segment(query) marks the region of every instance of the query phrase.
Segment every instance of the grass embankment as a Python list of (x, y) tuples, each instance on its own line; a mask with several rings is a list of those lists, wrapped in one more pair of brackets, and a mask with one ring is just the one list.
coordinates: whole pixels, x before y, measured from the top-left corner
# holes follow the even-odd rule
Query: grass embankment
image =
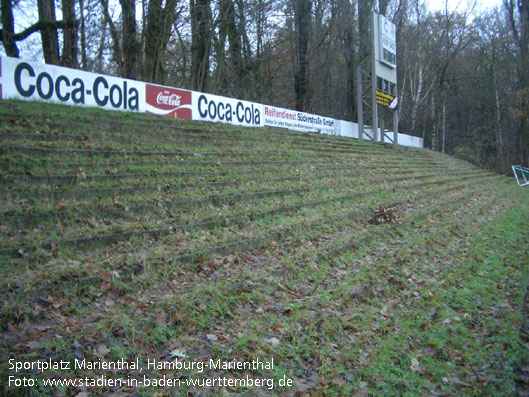
[[(1, 272), (2, 392), (11, 394), (76, 393), (103, 394), (114, 392), (147, 394), (213, 392), (267, 394), (513, 394), (528, 380), (524, 296), (528, 279), (529, 191), (517, 188), (512, 180), (483, 171), (461, 161), (425, 150), (377, 145), (348, 139), (270, 129), (253, 129), (169, 120), (140, 115), (3, 101), (0, 108), (1, 176)], [(136, 359), (146, 366), (148, 359), (182, 360), (188, 362), (272, 360), (275, 369), (180, 371), (155, 369), (107, 371), (101, 370), (10, 370), (9, 358), (20, 362)], [(95, 377), (102, 374), (112, 378), (179, 378), (181, 386), (156, 388), (110, 387), (84, 388), (43, 386), (42, 378)], [(225, 377), (274, 379), (275, 388), (203, 388), (182, 385), (185, 380)], [(38, 386), (27, 388), (8, 387), (9, 376), (39, 378)], [(280, 388), (277, 383), (286, 376), (294, 385)]]

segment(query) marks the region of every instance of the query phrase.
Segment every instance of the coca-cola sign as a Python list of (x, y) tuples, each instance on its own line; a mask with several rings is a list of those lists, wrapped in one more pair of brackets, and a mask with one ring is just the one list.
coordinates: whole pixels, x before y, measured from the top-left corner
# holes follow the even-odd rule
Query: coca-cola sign
[(173, 107), (179, 107), (181, 103), (181, 96), (178, 95), (173, 93), (174, 94), (169, 94), (165, 92), (167, 90), (164, 90), (164, 92), (160, 92), (157, 97), (157, 104), (162, 105), (160, 104), (164, 104)]
[(146, 84), (146, 109), (148, 113), (170, 117), (174, 118), (192, 120), (191, 91), (182, 90), (168, 87), (158, 86), (150, 84)]

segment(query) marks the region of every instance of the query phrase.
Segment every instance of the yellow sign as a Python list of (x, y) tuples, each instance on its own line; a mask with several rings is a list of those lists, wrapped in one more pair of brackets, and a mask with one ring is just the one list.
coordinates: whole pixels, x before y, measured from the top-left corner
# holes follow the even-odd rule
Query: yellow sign
[(376, 92), (376, 103), (383, 106), (388, 107), (394, 99), (395, 97), (391, 95), (385, 93), (377, 89)]

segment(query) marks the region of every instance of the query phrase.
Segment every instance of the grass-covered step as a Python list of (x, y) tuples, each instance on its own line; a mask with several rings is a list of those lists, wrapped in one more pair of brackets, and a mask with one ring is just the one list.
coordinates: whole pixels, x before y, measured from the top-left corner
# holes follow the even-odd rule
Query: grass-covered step
[[(329, 211), (324, 208), (317, 208), (319, 213), (325, 214), (324, 218), (314, 218), (311, 222), (303, 221), (304, 227), (300, 228), (294, 225), (268, 235), (233, 240), (214, 246), (210, 246), (203, 250), (175, 256), (174, 250), (175, 244), (170, 241), (173, 237), (156, 244), (156, 251), (149, 253), (140, 253), (145, 250), (140, 243), (136, 254), (143, 260), (152, 263), (148, 266), (167, 266), (168, 262), (175, 263), (192, 262), (201, 256), (235, 253), (244, 248), (253, 248), (267, 244), (271, 241), (277, 241), (277, 235), (288, 236), (289, 245), (301, 233), (307, 238), (307, 233), (327, 236), (324, 242), (328, 246), (330, 241), (336, 246), (335, 239), (339, 245), (344, 237), (349, 238), (351, 231), (356, 230), (362, 235), (363, 230), (357, 227), (359, 221), (367, 222), (373, 216), (374, 210), (372, 206), (384, 201), (380, 198), (376, 201), (371, 200), (361, 208), (355, 205), (350, 205)], [(392, 203), (391, 207), (403, 207), (403, 215), (412, 213), (414, 220), (426, 216), (434, 216), (438, 211), (434, 209), (440, 202), (443, 207), (458, 205), (459, 202), (467, 200), (470, 196), (467, 185), (457, 185), (450, 188), (436, 190), (436, 200), (433, 206), (430, 204), (426, 209), (422, 203), (428, 202), (429, 195), (424, 193), (410, 197), (406, 202)], [(120, 273), (134, 271), (134, 266), (130, 269), (120, 269)], [(88, 261), (97, 263), (99, 258), (92, 256)], [(326, 248), (328, 254), (338, 252), (334, 249)], [(416, 207), (419, 211), (419, 215), (415, 215), (412, 211)], [(168, 245), (164, 254), (163, 244)], [(175, 236), (181, 243), (181, 237)], [(152, 243), (146, 245), (152, 248)], [(322, 203), (315, 203), (320, 207)], [(337, 237), (332, 235), (338, 232)], [(106, 268), (107, 272), (113, 270)], [(359, 241), (357, 236), (354, 241)], [(342, 245), (339, 250), (344, 250)], [(165, 256), (165, 260), (159, 261)]]
[[(194, 224), (179, 224), (167, 225), (164, 220), (133, 221), (113, 222), (106, 218), (98, 220), (90, 217), (86, 225), (82, 224), (63, 228), (41, 228), (26, 231), (24, 241), (29, 242), (40, 237), (41, 231), (45, 231), (48, 236), (44, 242), (34, 245), (14, 246), (10, 248), (5, 247), (0, 250), (0, 254), (7, 255), (16, 255), (32, 252), (40, 248), (49, 249), (71, 246), (80, 249), (86, 249), (103, 244), (111, 244), (121, 240), (126, 240), (140, 236), (148, 236), (157, 237), (185, 231), (183, 236), (177, 234), (178, 244), (168, 242), (176, 254), (180, 248), (186, 251), (199, 249), (205, 244), (224, 239), (230, 240), (236, 235), (250, 236), (257, 229), (262, 233), (271, 228), (275, 230), (283, 227), (287, 224), (295, 223), (299, 217), (302, 225), (312, 216), (311, 211), (304, 213), (317, 205), (331, 205), (330, 209), (320, 208), (328, 216), (335, 209), (334, 202), (344, 202), (356, 199), (355, 205), (359, 204), (362, 198), (372, 197), (370, 201), (391, 198), (396, 189), (386, 188), (386, 194), (372, 192), (354, 193), (332, 199), (327, 198), (316, 202), (310, 201), (314, 196), (305, 197), (309, 206), (299, 206), (292, 211), (288, 219), (276, 219), (270, 224), (266, 223), (276, 215), (284, 212), (274, 209), (262, 212), (258, 216), (254, 216), (249, 219), (242, 216), (234, 217), (234, 222), (229, 222), (229, 218), (223, 216), (220, 221), (214, 222), (210, 220), (194, 222)], [(421, 188), (434, 185), (447, 184), (448, 180), (415, 184), (407, 187), (414, 193)], [(64, 238), (65, 234), (78, 233), (84, 237)], [(96, 235), (91, 237), (86, 236), (87, 227), (91, 230), (95, 230)], [(194, 254), (183, 254), (180, 256), (195, 258)], [(16, 241), (7, 240), (8, 245), (16, 244)], [(469, 179), (469, 177), (454, 179), (460, 181)], [(252, 241), (261, 241), (261, 238), (251, 238)], [(208, 230), (212, 227), (217, 227), (212, 233)], [(261, 220), (255, 224), (257, 218)], [(276, 233), (275, 236), (284, 236)], [(344, 210), (338, 206), (339, 211)], [(186, 231), (193, 230), (191, 234)], [(229, 247), (234, 244), (228, 243)], [(114, 232), (109, 233), (109, 229)]]
[[(274, 371), (248, 374), (293, 379), (293, 387), (273, 390), (269, 395), (511, 395), (528, 353), (518, 331), (524, 320), (520, 306), (527, 285), (528, 195), (509, 178), (480, 170), (469, 163), (431, 151), (272, 128), (254, 128), (159, 118), (147, 115), (14, 101), (0, 101), (0, 232), (0, 288), (3, 294), (0, 315), (1, 394), (26, 393), (6, 387), (8, 376), (44, 377), (98, 377), (105, 371), (77, 369), (68, 375), (58, 371), (41, 374), (30, 369), (17, 374), (9, 369), (7, 357), (29, 362), (39, 357), (70, 361), (75, 357), (108, 361), (130, 357), (167, 359), (173, 351), (187, 360), (274, 358)], [(147, 387), (142, 389), (99, 387), (95, 394), (149, 395), (196, 394), (196, 390)], [(31, 391), (40, 395), (77, 395), (85, 390), (47, 388), (41, 383)], [(189, 370), (181, 373), (186, 379), (241, 374), (222, 370), (199, 373)], [(237, 388), (213, 393), (258, 394), (258, 390)], [(144, 373), (117, 371), (116, 376), (140, 376)], [(147, 374), (151, 378), (168, 373), (155, 369)]]

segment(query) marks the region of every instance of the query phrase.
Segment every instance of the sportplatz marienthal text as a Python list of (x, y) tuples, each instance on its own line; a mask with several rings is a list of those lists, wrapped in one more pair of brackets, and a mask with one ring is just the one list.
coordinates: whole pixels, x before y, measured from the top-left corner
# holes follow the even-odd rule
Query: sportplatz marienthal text
[[(106, 370), (110, 371), (123, 370), (136, 370), (143, 371), (144, 367), (140, 364), (140, 360), (137, 358), (131, 361), (122, 359), (115, 361), (106, 361), (100, 360), (94, 361), (74, 359), (73, 361), (55, 361), (51, 359), (46, 360), (24, 361), (9, 360), (9, 369), (15, 372), (38, 371), (42, 373), (52, 370), (56, 371), (85, 370)], [(269, 361), (264, 361), (257, 358), (250, 361), (239, 361), (235, 360), (227, 361), (211, 359), (207, 361), (189, 361), (176, 358), (170, 361), (147, 359), (145, 369), (150, 370), (189, 370), (201, 373), (206, 369), (219, 370), (272, 370), (274, 366), (273, 358)], [(45, 379), (44, 382), (49, 386), (90, 386), (94, 387), (101, 386), (127, 386), (131, 387), (160, 386), (182, 386), (182, 379), (166, 379), (165, 374), (163, 379), (150, 379), (145, 377), (141, 380), (131, 378), (123, 379), (111, 379), (104, 376), (94, 379), (90, 378), (78, 379)], [(221, 386), (241, 386), (246, 387), (250, 386), (274, 388), (274, 380), (269, 378), (260, 378), (254, 379), (246, 377), (246, 379), (221, 378), (205, 379), (184, 379), (184, 383), (189, 386), (204, 386), (208, 387)], [(24, 377), (24, 381), (10, 376), (10, 385), (18, 387), (23, 386), (35, 386), (34, 379)], [(285, 377), (279, 381), (279, 386), (292, 386), (292, 380)]]
[[(70, 370), (106, 370), (110, 371), (119, 370), (136, 370), (143, 371), (144, 367), (138, 357), (134, 360), (119, 359), (115, 361), (109, 361), (99, 360), (91, 361), (84, 359), (75, 359), (71, 361), (62, 360), (58, 361), (52, 359), (31, 361), (17, 361), (14, 359), (8, 359), (9, 370), (17, 373), (23, 371), (38, 371), (42, 373), (51, 370), (69, 371)], [(145, 369), (150, 370), (186, 370), (195, 371), (201, 374), (205, 369), (218, 370), (265, 370), (269, 371), (274, 369), (274, 361), (273, 357), (268, 361), (257, 358), (250, 361), (240, 361), (236, 360), (226, 361), (211, 359), (208, 361), (194, 361), (184, 360), (177, 357), (171, 361), (152, 359), (147, 359)]]

